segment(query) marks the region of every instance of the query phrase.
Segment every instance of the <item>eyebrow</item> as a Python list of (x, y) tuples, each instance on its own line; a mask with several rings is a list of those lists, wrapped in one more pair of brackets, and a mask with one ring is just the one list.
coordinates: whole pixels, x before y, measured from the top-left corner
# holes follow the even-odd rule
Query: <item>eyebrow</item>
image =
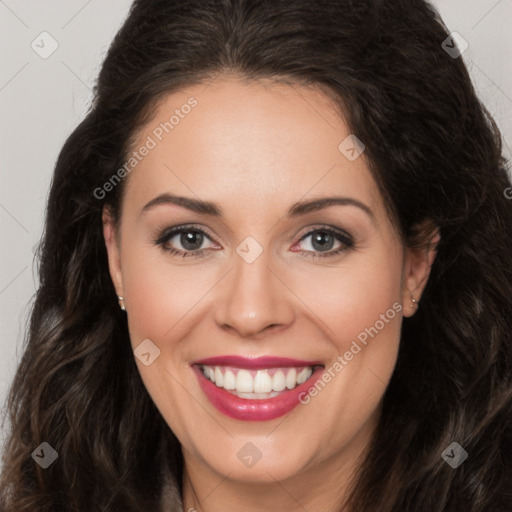
[[(326, 197), (294, 203), (287, 212), (286, 218), (291, 218), (296, 217), (321, 210), (334, 205), (349, 206), (355, 206), (363, 211), (375, 222), (375, 216), (372, 210), (364, 203), (354, 198), (335, 196), (333, 197)], [(221, 208), (213, 202), (195, 199), (165, 193), (156, 197), (147, 203), (142, 209), (141, 214), (145, 213), (156, 206), (163, 205), (177, 205), (197, 213), (219, 218), (223, 216)]]

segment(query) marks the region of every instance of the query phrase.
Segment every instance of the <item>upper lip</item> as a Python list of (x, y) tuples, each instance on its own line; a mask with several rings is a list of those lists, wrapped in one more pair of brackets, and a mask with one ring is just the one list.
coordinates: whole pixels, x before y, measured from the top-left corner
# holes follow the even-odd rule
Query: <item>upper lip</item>
[(192, 365), (223, 366), (228, 366), (247, 369), (270, 368), (293, 367), (302, 367), (323, 366), (323, 363), (317, 360), (302, 360), (290, 358), (273, 356), (247, 357), (232, 355), (222, 355), (201, 359), (193, 362)]

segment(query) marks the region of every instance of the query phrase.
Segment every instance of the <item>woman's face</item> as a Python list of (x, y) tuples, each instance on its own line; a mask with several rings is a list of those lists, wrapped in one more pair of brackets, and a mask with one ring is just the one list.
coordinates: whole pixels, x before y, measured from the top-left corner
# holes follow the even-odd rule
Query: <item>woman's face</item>
[(107, 213), (104, 218), (110, 270), (118, 294), (124, 297), (131, 342), (143, 382), (166, 422), (180, 440), (187, 466), (238, 480), (268, 482), (304, 475), (320, 475), (322, 470), (345, 472), (368, 443), (379, 415), (381, 401), (396, 362), (402, 317), (413, 313), (411, 296), (418, 300), (430, 265), (427, 257), (404, 248), (389, 220), (382, 198), (359, 146), (327, 97), (317, 90), (268, 82), (244, 82), (231, 76), (173, 93), (161, 103), (153, 120), (139, 134), (124, 196), (118, 241)]

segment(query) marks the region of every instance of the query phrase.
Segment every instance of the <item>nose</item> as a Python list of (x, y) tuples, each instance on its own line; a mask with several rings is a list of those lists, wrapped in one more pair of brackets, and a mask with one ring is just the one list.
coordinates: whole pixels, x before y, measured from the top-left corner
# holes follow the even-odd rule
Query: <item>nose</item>
[(244, 338), (257, 339), (268, 334), (288, 327), (294, 321), (294, 310), (291, 298), (293, 295), (279, 272), (271, 268), (268, 253), (264, 251), (254, 262), (248, 263), (236, 254), (234, 258), (234, 268), (228, 275), (221, 285), (219, 292), (215, 314), (215, 321), (223, 329)]

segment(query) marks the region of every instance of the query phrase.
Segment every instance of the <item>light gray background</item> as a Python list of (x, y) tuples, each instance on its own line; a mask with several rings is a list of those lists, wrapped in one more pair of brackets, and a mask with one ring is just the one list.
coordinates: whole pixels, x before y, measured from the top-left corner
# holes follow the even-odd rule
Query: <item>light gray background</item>
[[(33, 261), (33, 251), (42, 233), (45, 204), (54, 164), (64, 141), (85, 114), (92, 96), (91, 91), (105, 53), (113, 37), (125, 18), (131, 4), (131, 0), (0, 0), (0, 131), (0, 401), (3, 405), (8, 385), (20, 358), (25, 326), (32, 297), (37, 287), (37, 277)], [(506, 157), (511, 158), (512, 136), (512, 0), (438, 0), (434, 2), (450, 30), (460, 33), (469, 45), (463, 55), (480, 96), (495, 118), (502, 132)], [(30, 46), (44, 30), (58, 42), (58, 49), (46, 59), (41, 58)]]

